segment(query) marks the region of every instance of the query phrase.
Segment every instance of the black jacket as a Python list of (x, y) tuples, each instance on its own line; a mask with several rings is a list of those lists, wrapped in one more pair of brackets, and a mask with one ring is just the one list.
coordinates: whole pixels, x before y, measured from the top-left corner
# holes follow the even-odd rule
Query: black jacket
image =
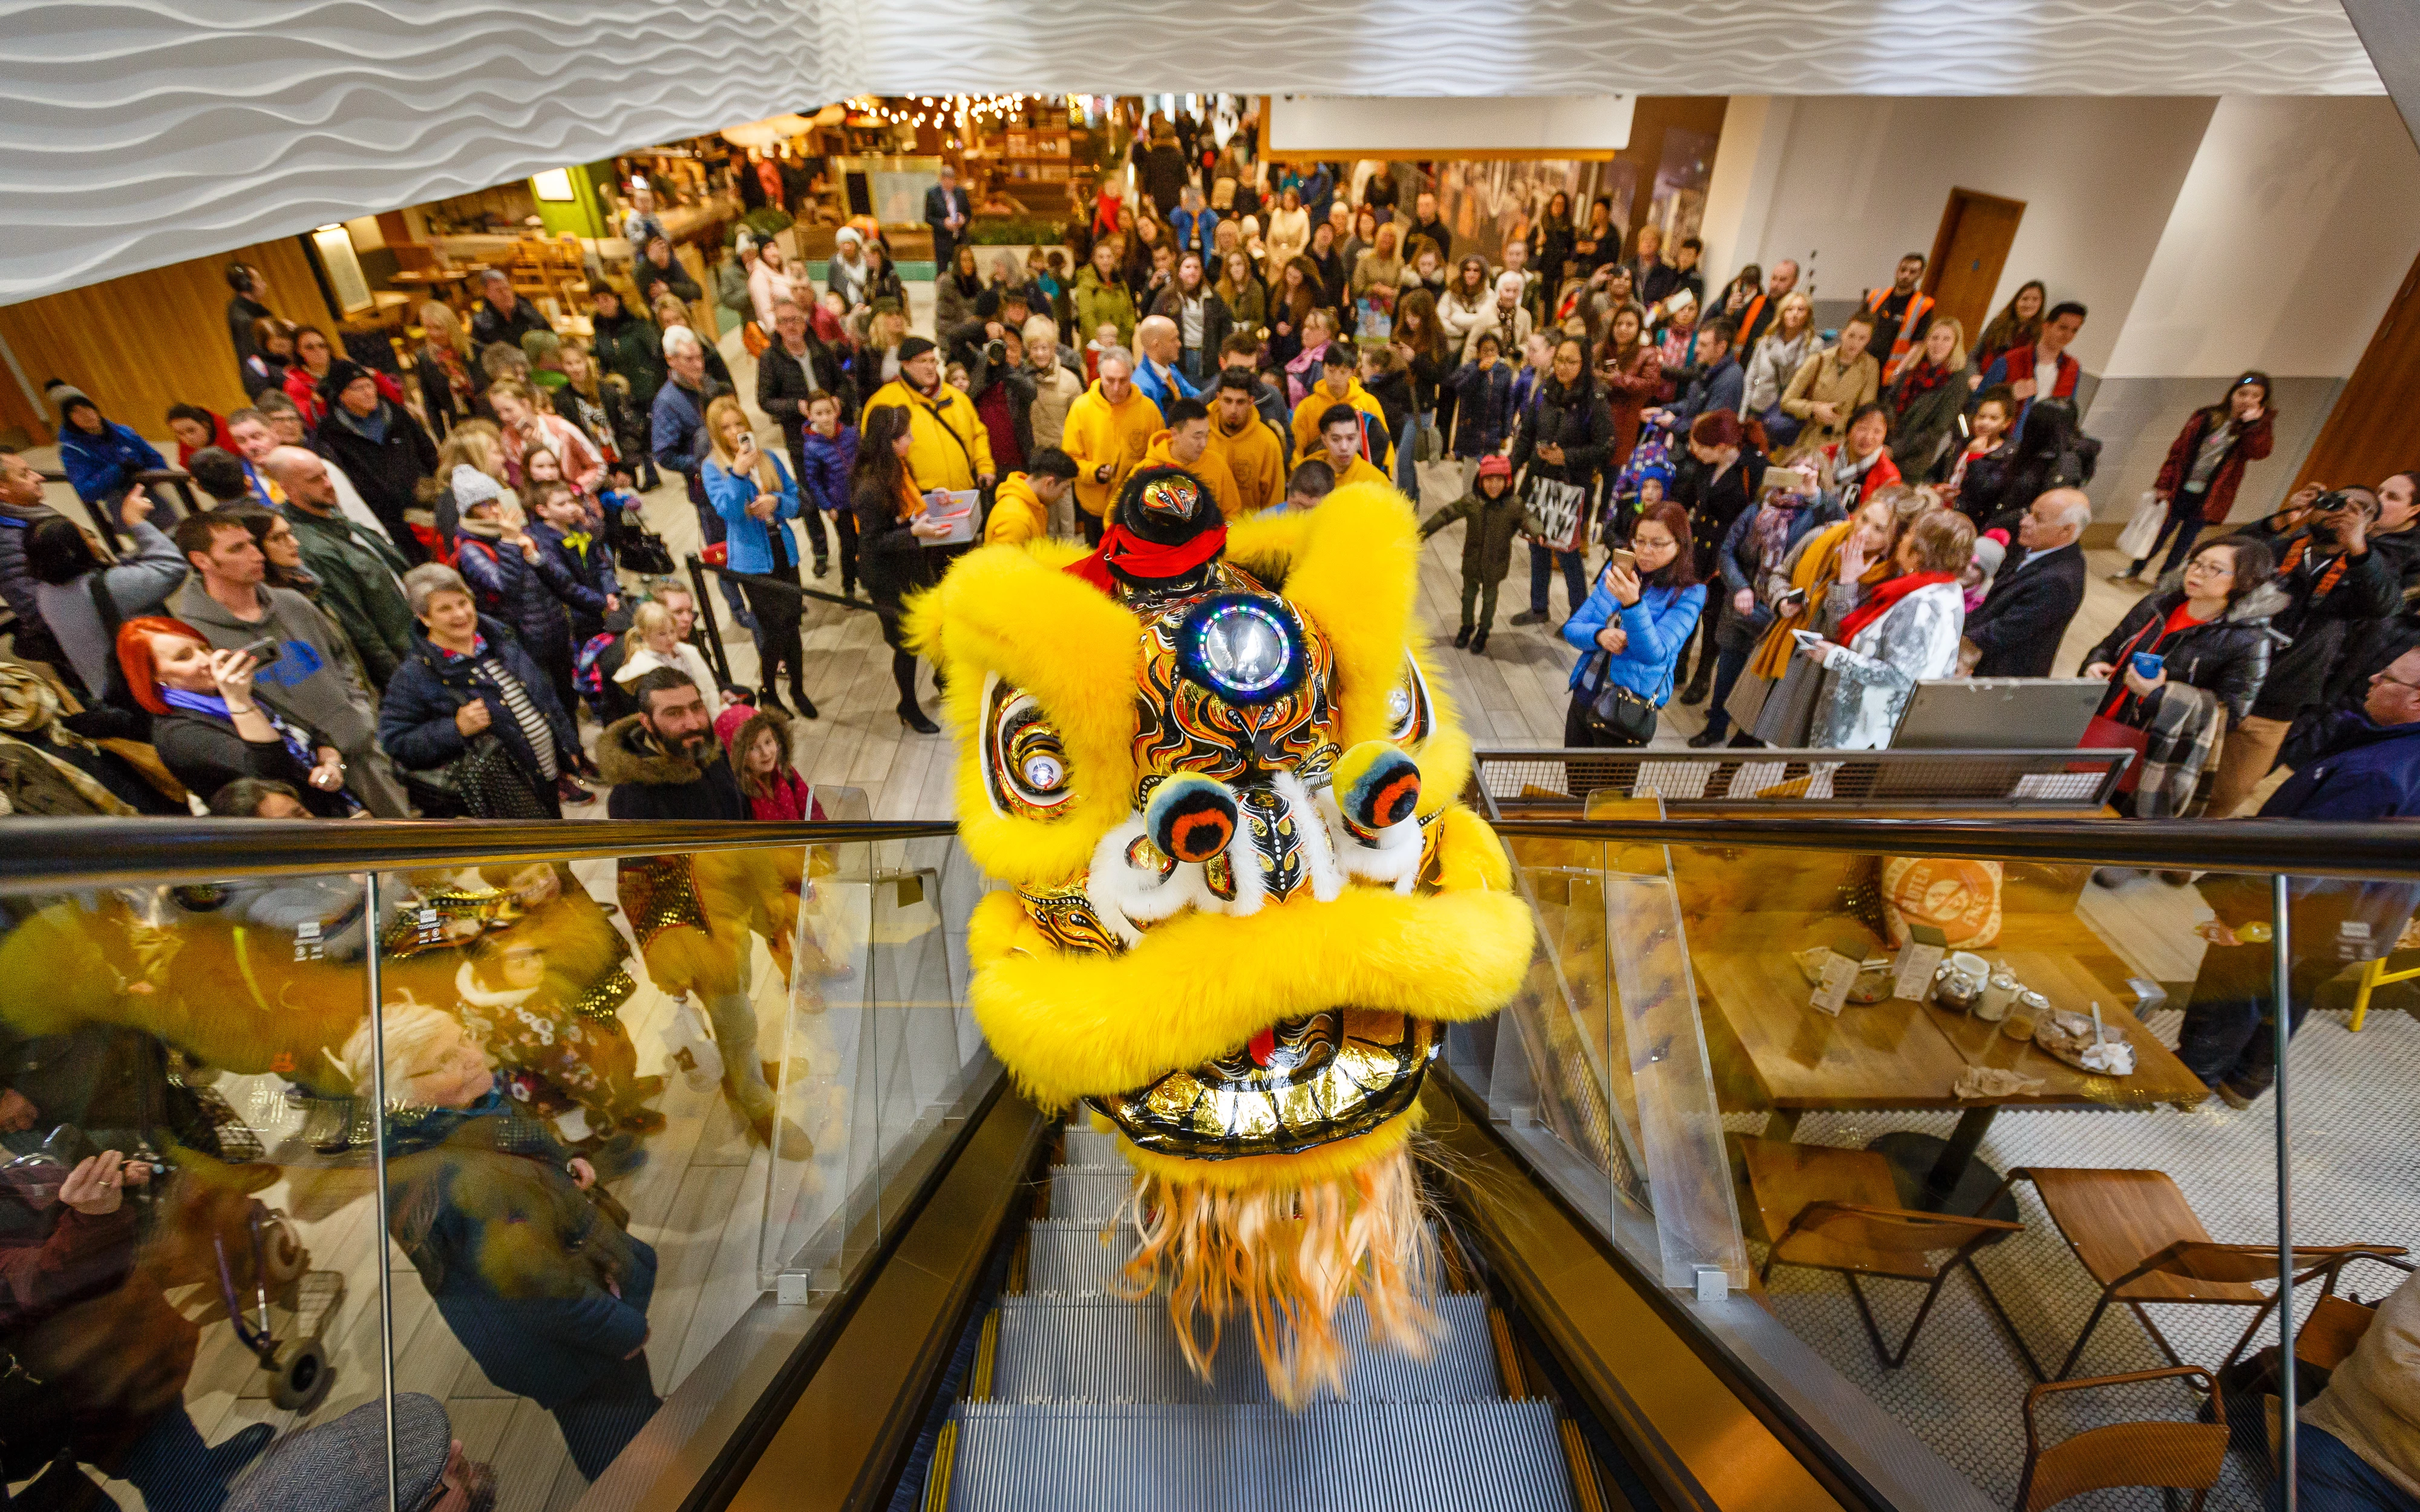
[[(1202, 287), (1202, 312), (1200, 349), (1204, 355), (1205, 367), (1215, 367), (1222, 345), (1233, 329), (1233, 317), (1225, 301), (1206, 282)], [(1148, 313), (1163, 316), (1178, 324), (1181, 337), (1182, 328), (1182, 297), (1172, 283), (1158, 294)]]
[(516, 545), (466, 532), (457, 536), (456, 567), (471, 589), (479, 612), (504, 624), (532, 655), (566, 655), (572, 647), (565, 607), (576, 586), (561, 565), (541, 549), (537, 563), (530, 563)]
[(1978, 677), (2048, 677), (2065, 628), (2082, 604), (2086, 568), (2081, 547), (2072, 544), (2046, 554), (2037, 565), (2024, 567), (2033, 553), (2023, 554), (2002, 567), (1988, 596), (1964, 625), (1964, 637), (1983, 651), (1972, 675)]
[(2290, 720), (2306, 706), (2321, 702), (2350, 629), (2360, 623), (2386, 618), (2398, 608), (2399, 594), (2392, 560), (2383, 550), (2366, 549), (2360, 555), (2319, 563), (2309, 544), (2303, 547), (2303, 559), (2288, 571), (2286, 564), (2298, 542), (2308, 543), (2308, 531), (2278, 532), (2267, 518), (2242, 528), (2240, 532), (2270, 543), (2279, 562), (2278, 583), (2288, 601), (2273, 615), (2272, 627), (2291, 643), (2276, 654), (2252, 713), (2263, 717)]
[(433, 473), (437, 465), (437, 448), (426, 430), (404, 408), (381, 397), (379, 404), (385, 422), (383, 439), (375, 442), (348, 424), (349, 416), (333, 411), (318, 426), (318, 450), (343, 470), (384, 528), (394, 547), (409, 564), (419, 564), (427, 555), (405, 517), (406, 509), (415, 506), (414, 490), (420, 480)]
[(845, 422), (854, 423), (860, 411), (857, 391), (840, 356), (810, 332), (803, 360), (791, 355), (777, 336), (757, 362), (757, 407), (781, 424), (793, 462), (793, 472), (799, 471), (800, 439), (806, 424), (805, 400), (818, 389), (839, 398)]
[(881, 618), (887, 642), (900, 650), (898, 620), (903, 597), (932, 580), (927, 552), (908, 523), (897, 518), (897, 501), (873, 484), (869, 475), (862, 475), (852, 484), (851, 504), (857, 516), (861, 580)]
[(482, 299), (473, 314), (471, 328), (474, 347), (473, 355), (474, 362), (491, 344), (503, 343), (520, 350), (520, 339), (523, 334), (535, 332), (551, 332), (552, 328), (538, 310), (527, 300), (517, 298), (510, 317), (499, 316), (492, 304)]
[[(1586, 486), (1596, 475), (1609, 452), (1614, 433), (1609, 406), (1602, 391), (1584, 373), (1577, 386), (1568, 391), (1550, 376), (1540, 387), (1530, 405), (1518, 418), (1518, 435), (1510, 459), (1517, 475), (1527, 466), (1534, 475)], [(1564, 461), (1557, 465), (1535, 460), (1536, 446), (1549, 442), (1563, 448)]]
[(706, 738), (706, 762), (703, 766), (687, 757), (664, 751), (647, 732), (643, 715), (633, 714), (610, 725), (598, 739), (596, 757), (602, 779), (613, 786), (608, 797), (608, 816), (614, 819), (657, 820), (748, 820), (753, 813), (709, 732)]
[(565, 607), (569, 620), (574, 651), (603, 631), (607, 596), (618, 596), (621, 591), (613, 549), (600, 532), (590, 532), (582, 549), (575, 549), (561, 530), (542, 520), (529, 524), (527, 532), (550, 564), (543, 579)]
[[(308, 783), (310, 764), (296, 758), (280, 738), (258, 744), (245, 740), (229, 721), (180, 712), (155, 719), (150, 740), (169, 772), (205, 802), (228, 783), (245, 777), (287, 782), (293, 787), (304, 807), (319, 818), (346, 818), (350, 810), (342, 795), (323, 792)], [(334, 744), (322, 735), (304, 730), (304, 738), (315, 748)]]
[(1158, 216), (1164, 221), (1169, 219), (1180, 206), (1182, 190), (1192, 178), (1191, 167), (1182, 150), (1171, 144), (1161, 144), (1147, 150), (1138, 165), (1138, 176), (1145, 192), (1151, 195)]
[(661, 333), (651, 319), (627, 312), (612, 316), (595, 318), (593, 344), (597, 365), (606, 373), (621, 376), (628, 385), (632, 408), (637, 411), (640, 424), (641, 453), (644, 451), (644, 424), (647, 411), (667, 375), (660, 349)]
[(2286, 602), (2286, 594), (2273, 584), (2263, 584), (2230, 606), (2218, 619), (2186, 627), (2161, 644), (2160, 629), (2185, 596), (2180, 588), (2151, 594), (2139, 600), (2108, 636), (2086, 655), (2085, 666), (2104, 662), (2116, 669), (2101, 713), (2133, 724), (2142, 724), (2141, 702), (2125, 689), (2122, 675), (2124, 659), (2139, 652), (2154, 652), (2164, 658), (2163, 671), (2168, 680), (2208, 690), (2226, 707), (2230, 726), (2249, 713), (2269, 672), (2275, 638), (2270, 630), (2270, 619)]
[[(543, 786), (541, 763), (505, 701), (499, 684), (471, 658), (447, 655), (429, 641), (424, 629), (415, 626), (413, 654), (397, 670), (384, 692), (380, 712), (379, 745), (401, 768), (417, 771), (438, 768), (462, 754), (467, 742), (455, 722), (456, 712), (476, 698), (487, 705), (494, 733), (533, 783)], [(482, 615), (478, 628), (490, 652), (521, 685), (553, 733), (560, 771), (566, 770), (581, 748), (571, 717), (557, 702), (551, 682), (503, 625)]]
[(1739, 459), (1717, 479), (1709, 482), (1714, 469), (1688, 455), (1675, 478), (1672, 498), (1689, 512), (1698, 575), (1702, 581), (1714, 574), (1716, 555), (1734, 522), (1757, 496), (1768, 465), (1766, 458), (1752, 447), (1743, 446)]
[[(641, 253), (632, 262), (630, 272), (639, 304), (652, 314), (658, 285), (668, 287), (686, 303), (695, 303), (702, 296), (702, 291), (694, 279), (675, 256), (660, 269)], [(707, 348), (710, 354), (713, 347), (708, 342)]]

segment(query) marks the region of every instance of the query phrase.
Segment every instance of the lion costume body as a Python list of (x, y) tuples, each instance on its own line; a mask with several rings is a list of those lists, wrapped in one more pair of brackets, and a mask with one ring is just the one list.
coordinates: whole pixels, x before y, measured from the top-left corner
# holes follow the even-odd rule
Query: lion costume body
[(1138, 1292), (1165, 1287), (1187, 1358), (1203, 1370), (1219, 1325), (1243, 1311), (1281, 1400), (1341, 1385), (1345, 1359), (1330, 1320), (1347, 1295), (1363, 1299), (1377, 1340), (1419, 1353), (1429, 1342), (1435, 1258), (1407, 1147), (1421, 1082), (1447, 1023), (1485, 1017), (1512, 996), (1529, 963), (1532, 930), (1494, 833), (1456, 799), (1469, 773), (1470, 746), (1422, 656), (1413, 622), (1419, 540), (1410, 507), (1389, 487), (1341, 488), (1311, 512), (1221, 524), (1199, 479), (1159, 469), (1129, 480), (1102, 553), (1047, 540), (976, 549), (909, 609), (910, 637), (946, 672), (948, 716), (962, 737), (957, 795), (961, 834), (976, 862), (1015, 888), (985, 897), (970, 926), (972, 1011), (1020, 1088), (1045, 1106), (1090, 1105), (1140, 1173), (1133, 1210), (1142, 1243), (1126, 1274)]

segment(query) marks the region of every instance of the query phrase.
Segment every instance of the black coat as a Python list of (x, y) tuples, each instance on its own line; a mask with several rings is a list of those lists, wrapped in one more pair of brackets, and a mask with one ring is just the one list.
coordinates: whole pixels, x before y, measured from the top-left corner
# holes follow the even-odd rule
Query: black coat
[[(1958, 509), (1975, 522), (1978, 532), (2003, 513), (2030, 506), (2031, 497), (2013, 501), (2013, 476), (2018, 455), (2013, 441), (2002, 445), (1996, 452), (1968, 462), (1955, 502)], [(1953, 446), (1939, 464), (1938, 474), (1946, 482), (1963, 446)]]
[(860, 579), (881, 619), (886, 641), (895, 649), (903, 649), (899, 622), (903, 598), (908, 594), (933, 580), (929, 554), (907, 523), (897, 517), (897, 500), (873, 483), (870, 469), (852, 484), (852, 505), (857, 515), (860, 559)]
[(318, 429), (318, 450), (343, 470), (384, 528), (396, 550), (412, 565), (427, 560), (426, 551), (404, 516), (415, 504), (415, 486), (437, 467), (437, 447), (422, 425), (402, 407), (381, 397), (379, 403), (386, 420), (383, 440), (375, 441), (350, 428), (344, 416), (332, 412)]
[(1676, 475), (1671, 497), (1688, 510), (1698, 575), (1702, 581), (1714, 575), (1716, 556), (1735, 521), (1758, 495), (1768, 465), (1766, 458), (1752, 447), (1744, 446), (1736, 462), (1710, 483), (1714, 469), (1689, 456)]
[(510, 317), (499, 316), (492, 305), (483, 299), (473, 313), (471, 329), (474, 345), (473, 361), (491, 345), (503, 343), (520, 350), (521, 335), (531, 332), (551, 332), (552, 329), (542, 314), (527, 300), (517, 298)]
[[(1234, 328), (1233, 315), (1223, 299), (1206, 283), (1202, 286), (1202, 313), (1200, 349), (1204, 355), (1205, 367), (1215, 367), (1223, 343)], [(1177, 324), (1182, 332), (1182, 297), (1172, 283), (1157, 295), (1148, 313), (1163, 316)]]
[(842, 358), (810, 332), (803, 360), (791, 355), (777, 337), (757, 361), (757, 407), (781, 424), (793, 462), (793, 472), (799, 471), (800, 440), (806, 424), (805, 400), (818, 389), (837, 396), (845, 422), (853, 423), (859, 414), (858, 393)]
[[(319, 818), (346, 818), (350, 810), (342, 795), (323, 792), (308, 783), (310, 764), (296, 758), (281, 738), (259, 744), (245, 740), (228, 720), (181, 713), (157, 718), (152, 726), (151, 742), (172, 776), (206, 801), (227, 784), (243, 777), (281, 781), (292, 786), (305, 808)], [(314, 748), (334, 744), (323, 736), (305, 730), (304, 737)]]
[(1964, 637), (1983, 651), (1972, 675), (1978, 677), (2048, 677), (2065, 628), (2083, 603), (2086, 566), (2080, 548), (2071, 545), (2046, 554), (2037, 565), (2020, 570), (2032, 554), (2021, 555), (2002, 567), (1988, 596), (1964, 625)]
[[(1533, 475), (1585, 486), (1593, 480), (1608, 455), (1614, 438), (1610, 408), (1603, 392), (1584, 373), (1577, 387), (1568, 390), (1549, 376), (1529, 406), (1519, 417), (1517, 438), (1510, 459), (1517, 474), (1527, 466)], [(1563, 449), (1564, 460), (1559, 465), (1534, 459), (1537, 445), (1553, 443)]]
[[(956, 243), (971, 227), (971, 207), (968, 192), (962, 188), (946, 192), (938, 184), (927, 190), (924, 199), (923, 218), (932, 233), (937, 269), (947, 270), (952, 267)], [(961, 223), (954, 236), (945, 224), (954, 207)]]
[[(467, 742), (455, 722), (456, 712), (475, 699), (488, 705), (490, 728), (532, 783), (543, 788), (542, 764), (505, 701), (500, 685), (471, 658), (445, 655), (415, 625), (413, 653), (397, 670), (384, 692), (380, 711), (379, 745), (399, 766), (416, 772), (440, 767), (463, 753)], [(580, 748), (575, 726), (557, 702), (551, 682), (503, 625), (482, 615), (478, 627), (491, 653), (520, 683), (552, 732), (558, 756), (558, 771), (566, 770)]]
[(2384, 618), (2399, 607), (2399, 594), (2393, 563), (2387, 552), (2367, 548), (2358, 557), (2338, 559), (2343, 570), (2315, 565), (2308, 545), (2304, 559), (2290, 573), (2284, 565), (2297, 540), (2306, 540), (2308, 532), (2279, 532), (2265, 519), (2244, 527), (2240, 532), (2270, 543), (2281, 566), (2276, 581), (2288, 601), (2273, 615), (2272, 627), (2292, 642), (2275, 656), (2252, 713), (2263, 717), (2290, 720), (2306, 706), (2320, 702), (2350, 626)]
[(596, 755), (601, 777), (613, 785), (608, 797), (608, 816), (614, 819), (657, 820), (748, 820), (753, 813), (710, 733), (706, 737), (707, 761), (703, 766), (688, 758), (660, 750), (646, 732), (643, 716), (633, 714), (608, 727), (598, 739)]
[(2185, 596), (2180, 589), (2151, 594), (2139, 600), (2110, 634), (2086, 656), (2085, 666), (2104, 662), (2118, 670), (2111, 678), (2112, 690), (2101, 712), (2129, 723), (2141, 724), (2140, 702), (2123, 687), (2123, 659), (2140, 652), (2155, 652), (2164, 657), (2163, 671), (2168, 680), (2210, 691), (2225, 705), (2230, 726), (2250, 712), (2269, 671), (2275, 638), (2269, 629), (2272, 616), (2287, 600), (2283, 592), (2266, 583), (2236, 601), (2218, 619), (2186, 627), (2164, 643), (2157, 643), (2161, 627)]

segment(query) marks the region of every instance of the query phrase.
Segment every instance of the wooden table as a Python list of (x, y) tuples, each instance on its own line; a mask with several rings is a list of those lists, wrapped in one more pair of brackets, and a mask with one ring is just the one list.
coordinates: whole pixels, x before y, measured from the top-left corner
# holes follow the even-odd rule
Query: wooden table
[[(1948, 1139), (1909, 1132), (1885, 1134), (1869, 1146), (1890, 1160), (1908, 1207), (1976, 1213), (2001, 1180), (1975, 1153), (2000, 1106), (2134, 1109), (2201, 1102), (2207, 1088), (2129, 1010), (2123, 964), (2077, 920), (2012, 916), (2004, 926), (2002, 945), (1975, 953), (2009, 965), (2025, 985), (2045, 995), (2055, 1011), (2084, 1013), (2098, 1000), (2107, 1032), (2135, 1047), (2136, 1071), (2123, 1078), (2088, 1073), (2000, 1032), (2000, 1025), (1900, 998), (1846, 1007), (1837, 1019), (1808, 1006), (1812, 991), (1788, 947), (1807, 933), (1807, 917), (1739, 915), (1699, 933), (1709, 938), (1691, 954), (1711, 1041), (1728, 1035), (1751, 1071), (1762, 1098), (1792, 1122), (1806, 1111), (1957, 1109), (1961, 1121)], [(1952, 1085), (1969, 1064), (2009, 1070), (2043, 1083), (2037, 1091), (1993, 1099), (1959, 1100)]]

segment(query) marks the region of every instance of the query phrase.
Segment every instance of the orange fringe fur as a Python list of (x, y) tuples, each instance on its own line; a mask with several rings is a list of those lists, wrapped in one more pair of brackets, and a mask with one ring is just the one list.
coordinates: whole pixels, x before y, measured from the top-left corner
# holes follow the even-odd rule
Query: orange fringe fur
[(1124, 1281), (1137, 1301), (1164, 1286), (1180, 1348), (1190, 1369), (1206, 1381), (1225, 1325), (1239, 1311), (1247, 1316), (1274, 1396), (1297, 1411), (1322, 1387), (1342, 1397), (1350, 1350), (1335, 1333), (1335, 1314), (1347, 1297), (1359, 1296), (1368, 1317), (1371, 1341), (1424, 1360), (1432, 1351), (1439, 1326), (1431, 1304), (1442, 1270), (1409, 1149), (1402, 1145), (1333, 1179), (1292, 1187), (1236, 1190), (1148, 1171), (1138, 1179), (1132, 1217), (1141, 1246), (1125, 1267)]

